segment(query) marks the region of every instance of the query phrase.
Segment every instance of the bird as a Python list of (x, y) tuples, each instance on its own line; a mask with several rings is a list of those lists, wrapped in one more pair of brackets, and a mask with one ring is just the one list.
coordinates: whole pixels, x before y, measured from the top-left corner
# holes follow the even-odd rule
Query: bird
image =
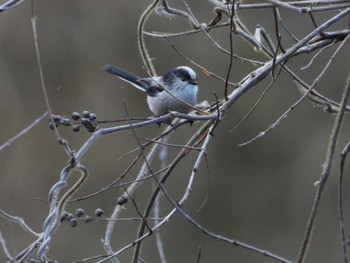
[(195, 71), (189, 67), (185, 66), (179, 66), (170, 70), (162, 76), (146, 77), (143, 78), (135, 75), (121, 68), (111, 65), (107, 65), (102, 69), (106, 72), (112, 74), (125, 81), (147, 94), (147, 102), (150, 109), (156, 116), (161, 116), (173, 111), (186, 114), (192, 111), (196, 103), (198, 90), (197, 79)]

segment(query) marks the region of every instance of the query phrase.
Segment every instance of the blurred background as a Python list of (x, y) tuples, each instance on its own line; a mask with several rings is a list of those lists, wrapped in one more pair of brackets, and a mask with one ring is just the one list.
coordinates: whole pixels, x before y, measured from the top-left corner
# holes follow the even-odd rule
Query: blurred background
[[(301, 96), (289, 78), (282, 73), (253, 114), (237, 130), (229, 132), (253, 106), (270, 80), (266, 78), (237, 101), (217, 128), (208, 149), (207, 162), (202, 163), (189, 199), (183, 208), (198, 222), (212, 232), (235, 239), (293, 260), (298, 254), (316, 191), (314, 184), (320, 176), (330, 134), (335, 117), (305, 101), (288, 115), (278, 126), (262, 138), (244, 147), (237, 145), (251, 139), (269, 126)], [(47, 110), (41, 88), (33, 38), (31, 19), (32, 8), (37, 19), (38, 40), (49, 100), (54, 113), (69, 117), (73, 111), (88, 110), (95, 113), (100, 120), (120, 119), (126, 116), (124, 100), (130, 116), (141, 117), (151, 116), (143, 93), (101, 70), (104, 65), (113, 64), (140, 75), (145, 75), (137, 44), (137, 26), (140, 15), (151, 1), (76, 0), (72, 1), (26, 1), (18, 7), (0, 13), (0, 144), (4, 143), (31, 123)], [(49, 127), (49, 120), (45, 119), (36, 127), (0, 153), (0, 208), (10, 214), (22, 217), (35, 231), (40, 232), (49, 210), (47, 196), (51, 187), (59, 178), (60, 172), (69, 159)], [(199, 100), (215, 101), (214, 91), (221, 99), (225, 84), (206, 75), (175, 52), (170, 41), (189, 58), (220, 76), (226, 77), (229, 58), (221, 52), (202, 33), (184, 37), (167, 39), (144, 37), (158, 74), (162, 74), (172, 67), (186, 65), (195, 68), (199, 81)], [(209, 238), (177, 214), (161, 231), (168, 262), (186, 262), (195, 262), (201, 247), (201, 262), (275, 262), (262, 255)], [(327, 184), (317, 218), (307, 262), (340, 262), (342, 258), (340, 243), (337, 202), (337, 185), (339, 154), (349, 139), (349, 116), (345, 118), (331, 175)], [(82, 163), (89, 168), (90, 176), (75, 197), (92, 193), (104, 187), (122, 174), (136, 155), (118, 158), (138, 146), (137, 140), (126, 131), (102, 137), (84, 156)], [(71, 228), (68, 223), (61, 225), (52, 242), (48, 256), (61, 262), (69, 262), (105, 253), (101, 241), (104, 237), (106, 221), (94, 221)], [(347, 44), (317, 87), (318, 91), (339, 102), (349, 69), (349, 44)], [(107, 217), (111, 214), (123, 189), (115, 189), (84, 201), (71, 203), (65, 209), (72, 212), (81, 207), (92, 216), (96, 208), (103, 208)], [(306, 71), (299, 71), (301, 67), (306, 66), (315, 54), (301, 55), (287, 64), (309, 83), (318, 76), (337, 46), (323, 51)], [(11, 254), (16, 255), (35, 239), (17, 225), (0, 218), (0, 228)], [(183, 195), (197, 152), (185, 158), (165, 184), (175, 201)], [(274, 22), (272, 9), (240, 10), (240, 18), (252, 33), (259, 23), (274, 37)], [(183, 18), (152, 15), (146, 25), (146, 30), (171, 33), (191, 30), (190, 26)], [(281, 10), (282, 17), (296, 37), (301, 38), (313, 30), (313, 25), (308, 15)], [(128, 221), (117, 222), (111, 244), (116, 250), (131, 242), (136, 236), (139, 221)], [(213, 7), (208, 1), (187, 1), (197, 19), (202, 23), (207, 23), (213, 19)], [(60, 127), (59, 131), (75, 151), (92, 135), (84, 130), (74, 134), (68, 127)], [(233, 36), (234, 52), (241, 56), (263, 61), (267, 60), (239, 37)], [(147, 262), (160, 262), (153, 235), (144, 241), (141, 257)], [(231, 82), (238, 82), (256, 67), (234, 60), (231, 77)], [(170, 143), (184, 144), (199, 124), (178, 128)], [(143, 212), (151, 191), (151, 183), (146, 183), (134, 195), (139, 208)], [(226, 27), (209, 32), (223, 48), (229, 48), (229, 35)], [(154, 138), (164, 129), (164, 125), (136, 130), (141, 138)], [(316, 21), (320, 24), (335, 15), (338, 11), (314, 14)], [(349, 206), (349, 168), (345, 169), (345, 208)], [(122, 217), (138, 217), (132, 204), (127, 204)], [(281, 30), (283, 44), (286, 49), (294, 42)], [(132, 180), (140, 167), (140, 162), (129, 172), (126, 181)], [(129, 262), (132, 254), (131, 249), (120, 256), (121, 262)], [(161, 202), (164, 216), (171, 207), (164, 197)], [(186, 11), (183, 1), (170, 1), (171, 5)], [(346, 21), (342, 20), (330, 30), (345, 29)], [(169, 148), (168, 159), (174, 156), (179, 149)], [(346, 208), (345, 218), (349, 224), (350, 212)], [(7, 261), (1, 249), (0, 262)]]

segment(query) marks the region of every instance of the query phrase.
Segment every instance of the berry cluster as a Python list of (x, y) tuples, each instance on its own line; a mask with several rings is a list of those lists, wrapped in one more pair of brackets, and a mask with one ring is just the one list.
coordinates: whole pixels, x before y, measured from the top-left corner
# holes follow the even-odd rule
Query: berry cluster
[[(61, 223), (65, 221), (69, 222), (69, 223), (71, 227), (75, 227), (77, 226), (79, 222), (83, 222), (87, 223), (95, 219), (85, 213), (84, 209), (80, 208), (78, 208), (75, 213), (75, 215), (64, 210), (61, 214), (60, 221)], [(125, 204), (129, 201), (129, 197), (126, 195), (121, 195), (117, 200), (118, 205), (122, 205), (121, 206)], [(95, 217), (99, 217), (103, 216), (104, 212), (104, 210), (100, 208), (98, 208), (94, 211)]]
[[(25, 262), (32, 263), (41, 263), (41, 261), (37, 259), (31, 259), (28, 261)], [(47, 259), (45, 262), (48, 263), (59, 263), (58, 260)]]
[[(82, 208), (78, 208), (75, 213), (75, 217), (73, 214), (66, 211), (63, 211), (60, 218), (60, 222), (68, 221), (71, 227), (73, 227), (77, 226), (79, 221), (87, 223), (93, 220), (94, 219), (90, 216), (85, 214), (85, 212)], [(104, 212), (101, 208), (97, 208), (94, 213), (97, 217), (101, 217), (104, 213)]]
[[(42, 262), (38, 259), (31, 258), (32, 259), (28, 259), (30, 260), (25, 262), (32, 263), (40, 263)], [(58, 263), (58, 260), (48, 259), (44, 262), (47, 263)]]
[(64, 117), (60, 115), (52, 115), (53, 123), (51, 121), (49, 125), (50, 129), (54, 130), (54, 126), (57, 127), (61, 125), (64, 126), (71, 126), (73, 131), (76, 132), (80, 131), (80, 127), (84, 127), (88, 130), (87, 131), (91, 133), (96, 131), (97, 129), (97, 120), (96, 122), (97, 117), (96, 114), (92, 113), (89, 111), (83, 111), (82, 114), (81, 114), (77, 112), (73, 112), (71, 116), (71, 119)]

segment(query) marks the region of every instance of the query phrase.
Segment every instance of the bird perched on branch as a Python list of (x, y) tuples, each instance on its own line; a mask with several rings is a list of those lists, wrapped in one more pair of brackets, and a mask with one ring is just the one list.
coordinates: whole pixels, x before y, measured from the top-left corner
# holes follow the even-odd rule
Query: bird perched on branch
[(170, 70), (169, 72), (162, 76), (147, 77), (143, 78), (137, 76), (120, 68), (111, 65), (107, 65), (103, 69), (107, 72), (112, 74), (129, 83), (147, 94), (147, 101), (150, 109), (154, 114), (159, 116), (164, 115), (172, 111), (176, 111), (182, 113), (188, 113), (193, 110), (196, 103), (196, 101), (198, 90), (196, 73), (190, 68), (186, 66), (180, 66)]

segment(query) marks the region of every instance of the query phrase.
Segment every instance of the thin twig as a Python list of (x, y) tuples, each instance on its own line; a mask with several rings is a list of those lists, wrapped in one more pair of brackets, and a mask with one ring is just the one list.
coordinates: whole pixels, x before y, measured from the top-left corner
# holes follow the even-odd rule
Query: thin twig
[[(322, 171), (319, 179), (316, 186), (318, 186), (313, 205), (311, 210), (304, 237), (298, 257), (297, 262), (299, 263), (303, 262), (306, 256), (307, 250), (310, 244), (312, 233), (312, 231), (318, 208), (324, 188), (330, 174), (331, 169), (333, 162), (333, 158), (335, 149), (343, 119), (344, 114), (347, 102), (349, 97), (350, 91), (350, 77), (346, 84), (343, 95), (340, 109), (337, 115), (333, 128), (329, 142), (326, 156)], [(342, 43), (338, 48), (335, 53), (338, 53), (345, 44), (350, 37), (350, 34)], [(331, 59), (335, 57), (333, 55)]]
[[(316, 79), (315, 78), (312, 84), (311, 84), (309, 88), (296, 102), (292, 104), (292, 106), (287, 109), (273, 124), (269, 125), (269, 127), (263, 131), (262, 130), (259, 134), (248, 141), (243, 143), (239, 144), (239, 146), (244, 146), (253, 142), (262, 137), (266, 135), (266, 133), (273, 129), (278, 125), (279, 125), (282, 120), (287, 117), (287, 115), (299, 105), (300, 105), (303, 100), (307, 97), (314, 88), (320, 81), (320, 80), (329, 68), (334, 60), (335, 58), (342, 49), (346, 42), (345, 39), (331, 57), (321, 72)], [(350, 36), (350, 35), (348, 35), (347, 40)]]
[(43, 239), (43, 234), (41, 234), (37, 239), (35, 242), (31, 243), (28, 247), (23, 250), (18, 254), (11, 259), (10, 261), (11, 263), (14, 262), (19, 263), (24, 262), (29, 255), (42, 243)]
[(243, 117), (229, 132), (231, 133), (235, 130), (250, 116), (260, 103), (264, 97), (270, 89), (272, 86), (274, 82), (274, 80), (272, 80), (269, 84), (264, 90), (255, 103), (251, 108)]
[(159, 1), (160, 0), (154, 0), (146, 9), (141, 16), (138, 25), (137, 29), (138, 39), (138, 44), (141, 57), (146, 68), (146, 71), (148, 75), (152, 76), (156, 76), (156, 72), (154, 68), (153, 64), (149, 55), (145, 44), (144, 35), (143, 30), (144, 32), (144, 25), (147, 19), (151, 14), (153, 12)]
[[(169, 42), (172, 48), (180, 55), (189, 62), (202, 70), (204, 74), (210, 76), (214, 78), (222, 81), (225, 82), (225, 78), (223, 78), (217, 75), (211, 71), (210, 71), (206, 68), (200, 65), (191, 59), (186, 56), (176, 47), (174, 43), (170, 42)], [(236, 84), (231, 82), (228, 82), (229, 85), (233, 87), (236, 87)], [(258, 61), (254, 61), (254, 63), (256, 62)], [(250, 60), (249, 62), (251, 62)], [(261, 64), (263, 64), (262, 62)]]
[[(153, 146), (148, 154), (146, 158), (147, 162), (145, 161), (140, 170), (138, 174), (134, 183), (130, 185), (127, 189), (127, 191), (130, 195), (134, 194), (138, 186), (140, 186), (141, 182), (137, 180), (144, 178), (148, 171), (148, 167), (147, 164), (152, 162), (156, 155), (160, 146), (162, 145), (158, 144), (153, 144)], [(110, 254), (114, 254), (114, 252), (111, 246), (111, 238), (114, 230), (115, 222), (116, 221), (110, 221), (108, 224), (105, 235), (104, 242), (104, 247), (107, 253)], [(118, 204), (115, 208), (113, 213), (110, 218), (113, 219), (118, 218), (123, 208), (119, 205)], [(159, 141), (164, 142), (168, 140), (170, 135), (159, 138)], [(167, 133), (167, 131), (173, 129), (171, 128), (173, 127), (169, 126), (165, 129), (164, 133)], [(134, 127), (132, 128), (137, 128), (137, 126), (132, 125), (127, 125), (130, 130), (130, 126)], [(169, 119), (169, 116), (165, 115), (165, 120)], [(115, 257), (111, 257), (113, 261), (114, 259), (115, 261)]]
[[(347, 250), (348, 244), (345, 232), (344, 208), (343, 203), (343, 175), (345, 163), (345, 161), (350, 150), (350, 143), (349, 141), (342, 151), (340, 157), (340, 167), (338, 181), (338, 204), (339, 218), (339, 222), (341, 237), (341, 241), (343, 253), (344, 263), (348, 263), (348, 254)], [(348, 83), (350, 80), (350, 76), (349, 74)]]
[[(38, 66), (41, 84), (42, 91), (45, 99), (46, 107), (50, 115), (51, 122), (54, 123), (53, 116), (49, 100), (43, 72), (40, 55), (38, 40), (38, 37), (36, 29), (36, 17), (32, 16), (31, 20), (35, 47), (36, 55)], [(56, 138), (59, 143), (64, 146), (64, 148), (69, 156), (72, 157), (73, 153), (71, 149), (69, 148), (68, 143), (66, 140), (61, 137), (56, 126), (54, 125), (53, 124), (54, 133), (55, 131)]]
[(1, 12), (8, 9), (16, 7), (24, 2), (24, 0), (10, 0), (0, 6), (0, 12)]
[[(156, 176), (154, 173), (150, 163), (149, 164), (148, 159), (144, 152), (144, 148), (142, 148), (142, 144), (141, 141), (136, 132), (136, 130), (131, 127), (131, 130), (133, 134), (136, 139), (141, 151), (140, 150), (140, 155), (142, 156), (144, 163), (147, 167), (148, 172), (151, 174), (153, 178)], [(148, 214), (147, 216), (143, 216), (141, 212), (139, 210), (136, 204), (133, 199), (131, 199), (138, 214), (144, 219), (140, 225), (139, 229), (143, 229), (143, 226), (147, 228), (149, 232), (152, 232), (150, 227), (145, 219), (146, 218), (148, 218)], [(139, 255), (142, 243), (143, 242), (138, 242), (140, 243), (137, 243), (134, 250), (133, 261), (134, 263), (138, 263), (139, 261)], [(129, 116), (128, 111), (125, 100), (124, 101), (124, 105), (127, 116)], [(162, 245), (157, 247), (161, 249), (160, 254), (165, 258), (162, 248)], [(129, 197), (130, 196), (126, 189), (125, 191)], [(157, 243), (161, 243), (158, 237)]]
[[(232, 32), (234, 32), (235, 28), (235, 26), (233, 18), (235, 14), (234, 6), (233, 4), (230, 13), (230, 24), (229, 37), (230, 53), (229, 60), (229, 64), (226, 75), (224, 89), (224, 96), (227, 101), (228, 99), (228, 85), (231, 72), (232, 68), (233, 60), (233, 39)], [(228, 9), (229, 11), (229, 8)]]
[(277, 6), (281, 7), (286, 8), (292, 11), (296, 11), (302, 13), (306, 13), (310, 12), (310, 9), (308, 8), (304, 8), (306, 7), (299, 8), (289, 4), (289, 3), (278, 1), (280, 0), (268, 0), (268, 1)]
[[(173, 170), (182, 158), (187, 155), (190, 151), (185, 148), (181, 150), (177, 156), (172, 162), (162, 176), (160, 180), (161, 184), (164, 184), (167, 179), (170, 175)], [(195, 146), (202, 134), (207, 131), (210, 121), (208, 121), (193, 135), (186, 145), (191, 146)], [(143, 215), (144, 217), (148, 217), (150, 213), (156, 199), (158, 195), (162, 188), (158, 186), (154, 191), (148, 203), (144, 213)], [(144, 224), (141, 224), (138, 233), (138, 237), (140, 238), (142, 237), (144, 232), (145, 226)], [(136, 250), (134, 258), (135, 259), (137, 254), (139, 253), (140, 247), (139, 242), (138, 244), (137, 242), (135, 251)], [(164, 225), (164, 220), (162, 220), (158, 225), (159, 228), (163, 223)], [(157, 181), (158, 183), (158, 178), (154, 177)], [(142, 241), (143, 239), (139, 240)]]
[(282, 26), (289, 36), (296, 42), (300, 41), (299, 40), (295, 35), (291, 33), (287, 26), (284, 22), (280, 13), (279, 9), (277, 7), (276, 9), (275, 8), (276, 12), (276, 13), (279, 23), (281, 23)]
[(27, 133), (38, 124), (47, 116), (48, 112), (46, 112), (43, 114), (32, 122), (32, 123), (17, 134), (13, 137), (8, 140), (3, 144), (0, 147), (0, 152), (11, 145), (13, 143), (18, 139)]
[[(275, 0), (272, 0), (271, 3), (264, 3), (246, 4), (242, 4), (238, 5), (238, 9), (241, 10), (262, 9), (263, 8), (271, 8), (277, 5), (291, 10), (303, 13), (316, 12), (328, 11), (336, 9), (344, 8), (345, 7), (349, 7), (348, 0), (323, 0), (315, 1), (311, 0), (305, 1), (289, 1), (283, 2)], [(305, 7), (303, 8), (296, 8), (299, 6), (312, 6), (308, 8)], [(216, 0), (209, 0), (212, 2), (219, 2)], [(321, 7), (317, 7), (316, 5), (326, 5)]]
[(1, 230), (0, 228), (0, 242), (3, 252), (4, 250), (5, 256), (8, 258), (6, 259), (11, 259), (12, 257), (9, 251), (8, 250), (6, 243), (6, 241), (3, 237)]
[[(169, 6), (167, 2), (167, 0), (162, 0), (162, 3), (165, 10), (168, 14), (173, 15), (174, 15), (185, 18), (191, 25), (194, 29), (198, 29), (199, 28), (199, 24), (198, 22), (191, 13), (189, 14), (181, 10), (179, 10)], [(185, 3), (186, 5), (186, 2)]]
[[(50, 190), (49, 194), (50, 208), (50, 212), (45, 221), (43, 226), (44, 232), (43, 239), (42, 243), (39, 248), (37, 254), (41, 262), (46, 262), (47, 259), (46, 254), (52, 239), (52, 235), (55, 230), (58, 227), (62, 211), (68, 199), (76, 192), (77, 192), (87, 178), (89, 173), (86, 167), (80, 164), (81, 163), (76, 163), (73, 167), (71, 163), (63, 169), (61, 173), (60, 179)], [(62, 189), (67, 185), (67, 181), (73, 170), (77, 170), (81, 173), (80, 177), (72, 187), (59, 199), (59, 195)]]
[[(202, 31), (202, 28), (198, 28), (198, 29), (187, 30), (174, 33), (165, 32), (151, 31), (153, 32), (144, 31), (144, 34), (152, 37), (159, 38), (171, 38), (188, 36), (194, 34), (198, 33)], [(208, 32), (213, 29), (229, 26), (229, 22), (226, 22), (224, 23), (213, 25), (207, 25), (203, 24), (200, 26), (204, 26), (206, 31), (208, 31)]]
[(14, 216), (10, 215), (4, 211), (0, 209), (0, 216), (1, 216), (6, 219), (10, 221), (14, 222), (18, 224), (27, 232), (39, 238), (40, 234), (31, 229), (26, 223), (23, 218), (22, 218), (18, 216)]
[(304, 70), (308, 68), (312, 65), (314, 61), (318, 56), (319, 55), (325, 50), (330, 47), (334, 45), (335, 42), (334, 42), (330, 43), (331, 44), (325, 46), (322, 48), (317, 52), (315, 54), (311, 59), (309, 63), (306, 65), (300, 68), (300, 71)]

